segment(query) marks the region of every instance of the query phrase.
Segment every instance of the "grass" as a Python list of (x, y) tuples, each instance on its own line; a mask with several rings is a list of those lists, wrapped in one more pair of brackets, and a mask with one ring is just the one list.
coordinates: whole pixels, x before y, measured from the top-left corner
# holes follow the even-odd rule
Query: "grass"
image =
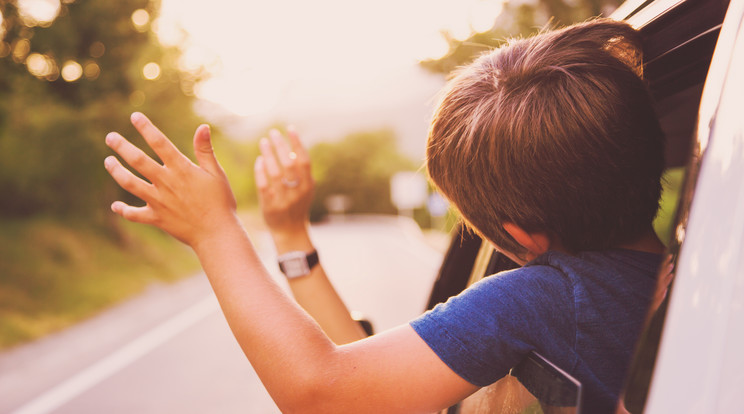
[(171, 282), (199, 270), (198, 262), (192, 251), (155, 228), (118, 221), (113, 231), (83, 223), (46, 218), (34, 218), (21, 220), (0, 219), (0, 349), (26, 342), (69, 326), (141, 291), (149, 284), (156, 281)]

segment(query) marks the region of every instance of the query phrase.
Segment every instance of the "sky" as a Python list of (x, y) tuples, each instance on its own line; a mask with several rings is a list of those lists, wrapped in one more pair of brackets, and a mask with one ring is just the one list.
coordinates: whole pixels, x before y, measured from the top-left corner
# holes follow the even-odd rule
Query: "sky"
[(198, 105), (202, 114), (232, 136), (253, 138), (270, 124), (286, 123), (295, 125), (309, 145), (316, 141), (340, 138), (351, 132), (387, 128), (392, 128), (398, 137), (401, 150), (415, 160), (423, 159), (427, 129), (436, 95), (446, 81), (442, 75), (427, 73), (417, 64), (420, 59), (440, 57), (447, 52), (447, 44), (441, 32), (446, 30), (453, 38), (466, 39), (472, 31), (487, 31), (501, 10), (503, 0), (262, 0), (233, 1), (229, 0), (162, 0), (161, 13), (154, 26), (162, 43), (181, 46), (184, 54), (182, 63), (185, 69), (204, 65), (212, 75), (196, 89), (196, 94), (207, 105)]
[(162, 42), (185, 46), (184, 67), (205, 64), (213, 76), (196, 91), (199, 97), (215, 102), (236, 114), (247, 116), (275, 111), (278, 105), (305, 106), (314, 104), (312, 97), (321, 92), (326, 97), (324, 106), (349, 107), (348, 97), (363, 95), (367, 104), (380, 100), (372, 86), (377, 80), (405, 76), (415, 66), (418, 59), (443, 56), (448, 47), (440, 31), (447, 30), (456, 38), (466, 38), (472, 29), (483, 30), (489, 29), (501, 7), (501, 0), (383, 0), (369, 1), (347, 0), (252, 0), (239, 2), (230, 0), (162, 0), (161, 14), (156, 29)]

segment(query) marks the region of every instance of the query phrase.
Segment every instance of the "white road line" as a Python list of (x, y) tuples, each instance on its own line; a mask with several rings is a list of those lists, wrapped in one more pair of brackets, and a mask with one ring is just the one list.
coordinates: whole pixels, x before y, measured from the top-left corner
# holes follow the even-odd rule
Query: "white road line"
[(66, 380), (15, 410), (10, 414), (44, 414), (49, 413), (126, 367), (175, 336), (219, 309), (216, 299), (212, 294), (177, 315), (140, 336), (98, 362)]

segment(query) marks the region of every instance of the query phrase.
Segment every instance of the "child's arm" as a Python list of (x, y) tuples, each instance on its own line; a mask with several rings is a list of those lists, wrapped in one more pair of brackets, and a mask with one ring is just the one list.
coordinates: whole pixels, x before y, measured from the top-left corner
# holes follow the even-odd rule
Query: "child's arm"
[[(270, 132), (271, 140), (263, 139), (259, 143), (261, 154), (255, 162), (255, 176), (262, 213), (279, 255), (292, 251), (311, 252), (315, 249), (309, 235), (309, 210), (313, 195), (314, 184), (312, 179), (309, 155), (301, 143), (296, 132), (290, 127), (288, 134), (291, 149), (278, 131), (274, 130)], [(366, 336), (360, 325), (352, 319), (350, 313), (326, 275), (321, 261), (308, 275), (289, 279), (289, 285), (296, 300), (320, 325), (335, 344), (342, 344), (361, 339)]]
[(235, 337), (279, 408), (286, 412), (429, 412), (446, 407), (475, 391), (476, 387), (459, 377), (442, 362), (409, 325), (343, 346), (333, 344), (314, 321), (274, 283), (262, 265), (235, 214), (235, 201), (226, 178), (213, 153), (208, 128), (203, 125), (196, 130), (194, 145), (198, 165), (194, 164), (176, 149), (170, 141), (141, 114), (134, 114), (131, 121), (164, 163), (160, 165), (118, 134), (109, 134), (105, 142), (150, 182), (139, 179), (112, 157), (106, 158), (105, 167), (120, 186), (146, 202), (145, 207), (133, 207), (117, 201), (111, 206), (114, 211), (128, 220), (155, 225), (191, 246), (199, 257)]

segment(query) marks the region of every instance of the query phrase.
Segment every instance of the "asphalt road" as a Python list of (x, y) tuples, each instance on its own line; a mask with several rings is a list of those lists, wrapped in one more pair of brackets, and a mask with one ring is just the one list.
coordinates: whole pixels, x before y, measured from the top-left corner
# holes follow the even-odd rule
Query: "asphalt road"
[[(156, 284), (141, 295), (76, 326), (33, 343), (0, 353), (0, 413), (24, 414), (153, 413), (274, 413), (278, 411), (232, 337), (204, 275), (199, 274), (172, 285)], [(440, 250), (433, 248), (411, 222), (387, 217), (353, 217), (313, 227), (312, 234), (323, 264), (349, 308), (364, 313), (378, 331), (402, 324), (421, 313), (442, 256)], [(267, 234), (254, 234), (253, 238), (268, 267), (281, 283)]]

